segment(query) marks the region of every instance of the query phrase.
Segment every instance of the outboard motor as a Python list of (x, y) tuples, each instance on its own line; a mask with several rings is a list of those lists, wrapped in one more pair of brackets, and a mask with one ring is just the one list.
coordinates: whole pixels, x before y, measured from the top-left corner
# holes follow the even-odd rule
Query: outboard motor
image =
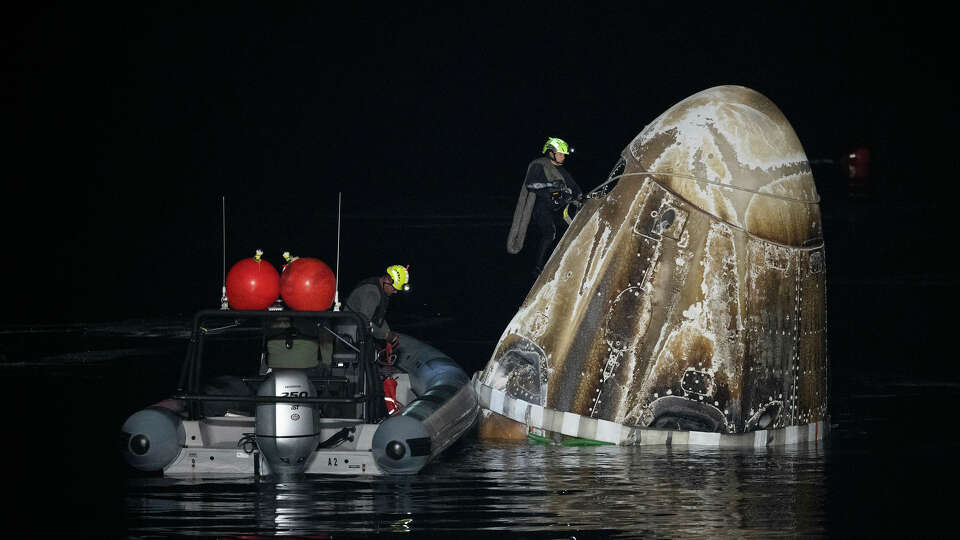
[[(307, 462), (318, 445), (320, 436), (319, 429), (320, 412), (317, 406), (312, 404), (282, 403), (264, 403), (258, 405), (256, 411), (255, 434), (257, 444), (268, 464), (271, 474), (282, 478), (300, 474), (305, 469)], [(257, 396), (298, 397), (317, 397), (317, 391), (303, 369), (274, 369), (258, 389)]]

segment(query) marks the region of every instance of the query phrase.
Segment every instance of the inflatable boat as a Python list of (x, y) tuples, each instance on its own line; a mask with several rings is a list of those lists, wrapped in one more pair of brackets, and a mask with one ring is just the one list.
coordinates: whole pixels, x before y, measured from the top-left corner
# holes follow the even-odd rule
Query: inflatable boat
[(350, 311), (238, 310), (202, 310), (194, 316), (190, 341), (176, 392), (169, 398), (130, 415), (121, 428), (122, 453), (127, 463), (137, 470), (168, 475), (247, 475), (285, 478), (302, 474), (356, 475), (415, 474), (473, 426), (479, 412), (478, 397), (467, 375), (455, 362), (434, 347), (402, 333), (397, 348), (378, 349), (364, 316)]

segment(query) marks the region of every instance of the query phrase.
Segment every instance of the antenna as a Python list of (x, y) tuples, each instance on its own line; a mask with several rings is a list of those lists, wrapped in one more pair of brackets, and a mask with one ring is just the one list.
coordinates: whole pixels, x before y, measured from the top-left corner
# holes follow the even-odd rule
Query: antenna
[(226, 293), (225, 279), (226, 275), (225, 266), (226, 262), (225, 251), (225, 230), (226, 226), (225, 217), (225, 196), (221, 196), (221, 228), (222, 236), (221, 240), (222, 250), (222, 263), (221, 267), (222, 275), (222, 283), (221, 310), (225, 310), (229, 309), (229, 305)]
[(338, 221), (337, 246), (335, 281), (335, 296), (333, 310), (336, 311), (340, 311), (341, 305), (339, 298), (339, 270), (340, 248), (340, 243), (341, 233), (340, 229), (341, 223), (341, 210), (342, 192), (338, 192), (338, 211), (337, 215)]

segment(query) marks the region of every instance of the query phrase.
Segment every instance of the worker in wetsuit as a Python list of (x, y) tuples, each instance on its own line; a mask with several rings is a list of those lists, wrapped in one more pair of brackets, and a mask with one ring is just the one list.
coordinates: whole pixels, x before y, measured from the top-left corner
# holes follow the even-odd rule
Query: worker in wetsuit
[(567, 170), (563, 167), (568, 155), (574, 151), (566, 142), (559, 138), (549, 137), (542, 149), (543, 156), (532, 161), (528, 166), (524, 186), (528, 192), (535, 194), (535, 203), (532, 210), (531, 221), (535, 223), (540, 236), (536, 254), (534, 274), (539, 275), (554, 246), (566, 228), (567, 223), (563, 218), (563, 212), (570, 203), (579, 204), (583, 197), (581, 189)]
[(384, 342), (382, 350), (378, 344), (377, 362), (381, 367), (379, 374), (383, 387), (383, 405), (386, 413), (390, 415), (398, 413), (401, 406), (396, 396), (397, 382), (392, 375), (393, 371), (392, 367), (396, 359), (394, 352), (400, 345), (399, 335), (391, 330), (385, 319), (390, 297), (399, 292), (410, 290), (409, 268), (401, 265), (392, 265), (386, 269), (386, 275), (369, 278), (360, 282), (347, 297), (346, 304), (347, 309), (363, 314), (369, 321), (373, 337)]
[(392, 265), (386, 269), (386, 273), (378, 277), (371, 277), (360, 282), (349, 294), (346, 301), (346, 307), (351, 310), (362, 314), (369, 320), (374, 338), (390, 343), (395, 348), (399, 342), (399, 336), (390, 329), (385, 319), (390, 297), (401, 291), (410, 291), (409, 269), (400, 265)]

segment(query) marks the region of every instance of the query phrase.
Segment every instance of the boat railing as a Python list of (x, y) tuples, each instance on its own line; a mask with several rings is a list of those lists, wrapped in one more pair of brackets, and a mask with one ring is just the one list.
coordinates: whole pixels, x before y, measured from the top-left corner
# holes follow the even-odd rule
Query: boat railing
[(295, 403), (299, 404), (308, 403), (325, 403), (348, 404), (363, 402), (367, 400), (367, 396), (360, 394), (350, 397), (319, 397), (315, 398), (305, 397), (267, 396), (233, 395), (176, 393), (171, 397), (175, 399), (201, 401), (218, 401), (268, 403)]
[[(364, 315), (350, 311), (344, 311), (202, 310), (194, 316), (191, 336), (177, 391), (173, 398), (187, 401), (188, 418), (195, 419), (200, 418), (201, 402), (285, 403), (353, 405), (362, 404), (357, 411), (366, 421), (379, 416), (382, 400), (376, 392), (378, 386), (372, 383), (373, 361), (375, 350), (369, 324)], [(246, 333), (258, 337), (264, 350), (270, 323), (281, 320), (304, 320), (316, 323), (318, 330), (334, 335), (333, 358), (336, 371), (351, 376), (330, 376), (326, 374), (310, 377), (310, 381), (325, 384), (343, 385), (345, 396), (301, 397), (210, 394), (200, 389), (203, 381), (205, 339), (211, 336), (227, 336)], [(249, 386), (263, 382), (267, 377), (261, 376), (240, 378)], [(347, 356), (352, 357), (351, 361), (341, 362)], [(337, 332), (339, 326), (346, 330)]]

